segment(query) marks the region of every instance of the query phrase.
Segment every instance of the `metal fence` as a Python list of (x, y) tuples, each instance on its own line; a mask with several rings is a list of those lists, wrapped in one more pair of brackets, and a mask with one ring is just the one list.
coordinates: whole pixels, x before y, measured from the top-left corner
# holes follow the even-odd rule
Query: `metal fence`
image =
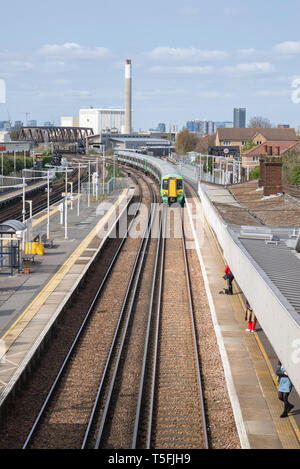
[(122, 178), (111, 178), (108, 182), (104, 183), (85, 182), (81, 184), (81, 193), (84, 195), (88, 195), (92, 196), (96, 198), (96, 200), (102, 195), (108, 195), (114, 191), (114, 190), (127, 188), (129, 185), (129, 178), (124, 177)]
[(209, 165), (207, 161), (202, 161), (201, 165), (198, 163), (194, 163), (184, 159), (181, 160), (172, 158), (172, 160), (177, 166), (182, 176), (190, 179), (196, 182), (201, 179), (201, 181), (224, 185), (242, 182), (249, 180), (249, 175), (247, 176), (244, 170), (241, 166), (241, 162), (238, 162), (235, 167), (233, 162), (227, 162), (227, 164), (223, 162), (213, 163)]
[[(22, 187), (23, 182), (22, 179), (24, 176), (26, 179), (26, 185), (28, 186), (32, 185), (36, 183), (42, 182), (47, 180), (47, 171), (38, 171), (30, 169), (23, 170), (15, 173), (9, 176), (4, 176), (0, 175), (0, 194), (13, 192)], [(55, 179), (55, 170), (50, 170), (50, 180)]]

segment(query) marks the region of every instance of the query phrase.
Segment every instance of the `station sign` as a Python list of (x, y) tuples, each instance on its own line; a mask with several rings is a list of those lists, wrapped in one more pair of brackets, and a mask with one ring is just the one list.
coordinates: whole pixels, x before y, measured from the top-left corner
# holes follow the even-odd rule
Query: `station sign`
[[(67, 198), (68, 198), (72, 200), (74, 199), (74, 197), (69, 191), (67, 194)], [(63, 196), (61, 197), (65, 197), (66, 195), (66, 194), (64, 191), (61, 195)]]

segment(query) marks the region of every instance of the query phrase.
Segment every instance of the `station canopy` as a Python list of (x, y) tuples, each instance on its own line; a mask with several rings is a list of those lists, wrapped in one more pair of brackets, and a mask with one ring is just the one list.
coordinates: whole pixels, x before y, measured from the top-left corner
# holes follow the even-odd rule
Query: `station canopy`
[(26, 226), (21, 222), (17, 220), (8, 220), (1, 224), (0, 225), (0, 234), (9, 234), (13, 235), (14, 234), (18, 231), (24, 231), (26, 228)]

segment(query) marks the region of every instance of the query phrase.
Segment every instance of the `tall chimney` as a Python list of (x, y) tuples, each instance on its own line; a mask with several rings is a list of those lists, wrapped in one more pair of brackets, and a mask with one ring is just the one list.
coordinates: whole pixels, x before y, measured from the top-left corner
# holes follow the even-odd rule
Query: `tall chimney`
[(132, 91), (131, 72), (131, 60), (126, 60), (125, 65), (125, 129), (124, 129), (126, 134), (130, 134), (132, 130), (132, 118), (131, 99), (132, 101), (131, 95)]

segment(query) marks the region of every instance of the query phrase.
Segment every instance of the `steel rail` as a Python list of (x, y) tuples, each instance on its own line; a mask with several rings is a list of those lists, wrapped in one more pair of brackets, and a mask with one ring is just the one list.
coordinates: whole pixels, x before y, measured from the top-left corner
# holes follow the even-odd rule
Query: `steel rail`
[[(154, 204), (151, 208), (147, 223), (134, 264), (124, 300), (123, 303), (118, 323), (105, 367), (98, 390), (96, 399), (94, 405), (89, 424), (89, 430), (90, 430), (94, 420), (98, 404), (100, 400), (104, 383), (107, 377), (109, 367), (110, 367), (113, 353), (116, 347), (116, 342), (120, 329), (123, 317), (128, 301), (130, 292), (132, 294), (124, 327), (113, 373), (109, 388), (108, 394), (97, 435), (96, 441), (94, 449), (98, 449), (101, 443), (102, 437), (106, 422), (108, 413), (111, 403), (111, 399), (113, 392), (121, 358), (127, 334), (129, 323), (132, 316), (133, 307), (145, 257), (146, 249), (148, 245), (149, 239), (155, 216), (156, 210), (155, 201), (156, 203), (156, 196), (154, 191), (149, 184), (148, 186), (152, 195), (152, 201)], [(85, 446), (89, 435), (86, 433), (82, 448), (82, 450)], [(132, 285), (135, 277), (135, 282), (133, 288)]]
[[(165, 256), (166, 234), (165, 235), (166, 223), (166, 210), (162, 217), (162, 223), (161, 232), (162, 240), (160, 256), (160, 273), (153, 278), (152, 291), (154, 295), (155, 286), (159, 278), (158, 291), (158, 297), (156, 311), (155, 326), (153, 325), (152, 330), (150, 324), (153, 305), (150, 303), (149, 314), (149, 319), (143, 361), (142, 375), (140, 380), (140, 384), (134, 431), (132, 442), (132, 449), (136, 449), (137, 447), (141, 415), (141, 409), (143, 402), (145, 390), (145, 377), (147, 370), (147, 366), (152, 367), (150, 379), (151, 384), (148, 402), (146, 438), (145, 443), (146, 449), (150, 449), (151, 444), (153, 421), (153, 415), (155, 395), (156, 378), (158, 363), (158, 350), (159, 334), (161, 318), (161, 309), (162, 293), (164, 278)], [(194, 355), (194, 361), (196, 368), (200, 405), (201, 409), (204, 440), (206, 450), (209, 447), (202, 385), (202, 381), (200, 369), (200, 364), (196, 335), (196, 331), (191, 286), (187, 255), (184, 229), (182, 215), (182, 209), (180, 209), (181, 231), (181, 237), (185, 270), (186, 285), (188, 297)], [(149, 357), (149, 345), (151, 330), (154, 335), (154, 346), (152, 364), (148, 365)], [(157, 249), (158, 256), (159, 246)]]
[[(141, 189), (140, 189), (139, 200), (135, 211), (132, 219), (122, 239), (120, 244), (117, 249), (101, 283), (96, 293), (79, 329), (73, 342), (72, 343), (66, 356), (46, 397), (42, 406), (26, 439), (22, 449), (26, 449), (32, 440), (35, 433), (43, 415), (44, 415), (46, 409), (49, 404), (51, 399), (64, 372), (72, 354), (81, 336), (85, 326), (105, 285), (111, 271), (113, 267), (130, 230), (135, 219), (139, 211), (140, 206), (142, 198)], [(132, 177), (135, 181), (139, 187), (141, 186), (138, 181), (133, 177)]]
[[(141, 409), (142, 405), (145, 382), (146, 371), (148, 358), (151, 327), (151, 322), (153, 318), (153, 311), (154, 295), (158, 278), (158, 265), (160, 260), (160, 282), (162, 282), (162, 273), (164, 265), (165, 239), (165, 204), (162, 208), (163, 212), (160, 219), (159, 238), (157, 246), (155, 264), (152, 284), (147, 326), (145, 344), (142, 367), (139, 390), (134, 429), (131, 448), (136, 450), (141, 416)], [(152, 378), (151, 396), (150, 403), (149, 416), (147, 434), (147, 442), (146, 449), (150, 448), (152, 422), (154, 395), (154, 389), (156, 370), (156, 359), (154, 359), (154, 366)], [(159, 313), (161, 301), (161, 287), (159, 289), (157, 309), (156, 334), (158, 334)], [(155, 345), (155, 350), (154, 355), (157, 356), (157, 352), (158, 336), (156, 336), (154, 341)], [(160, 250), (161, 252), (161, 256), (159, 256)]]
[(181, 220), (181, 234), (184, 258), (186, 278), (187, 290), (188, 291), (189, 307), (191, 322), (192, 325), (191, 330), (193, 339), (194, 349), (194, 358), (196, 366), (197, 372), (197, 377), (199, 392), (199, 394), (202, 416), (203, 431), (205, 443), (205, 449), (209, 448), (207, 428), (205, 411), (204, 398), (202, 384), (202, 380), (200, 368), (200, 360), (198, 351), (194, 313), (191, 286), (187, 255), (183, 219), (181, 210), (180, 214)]

